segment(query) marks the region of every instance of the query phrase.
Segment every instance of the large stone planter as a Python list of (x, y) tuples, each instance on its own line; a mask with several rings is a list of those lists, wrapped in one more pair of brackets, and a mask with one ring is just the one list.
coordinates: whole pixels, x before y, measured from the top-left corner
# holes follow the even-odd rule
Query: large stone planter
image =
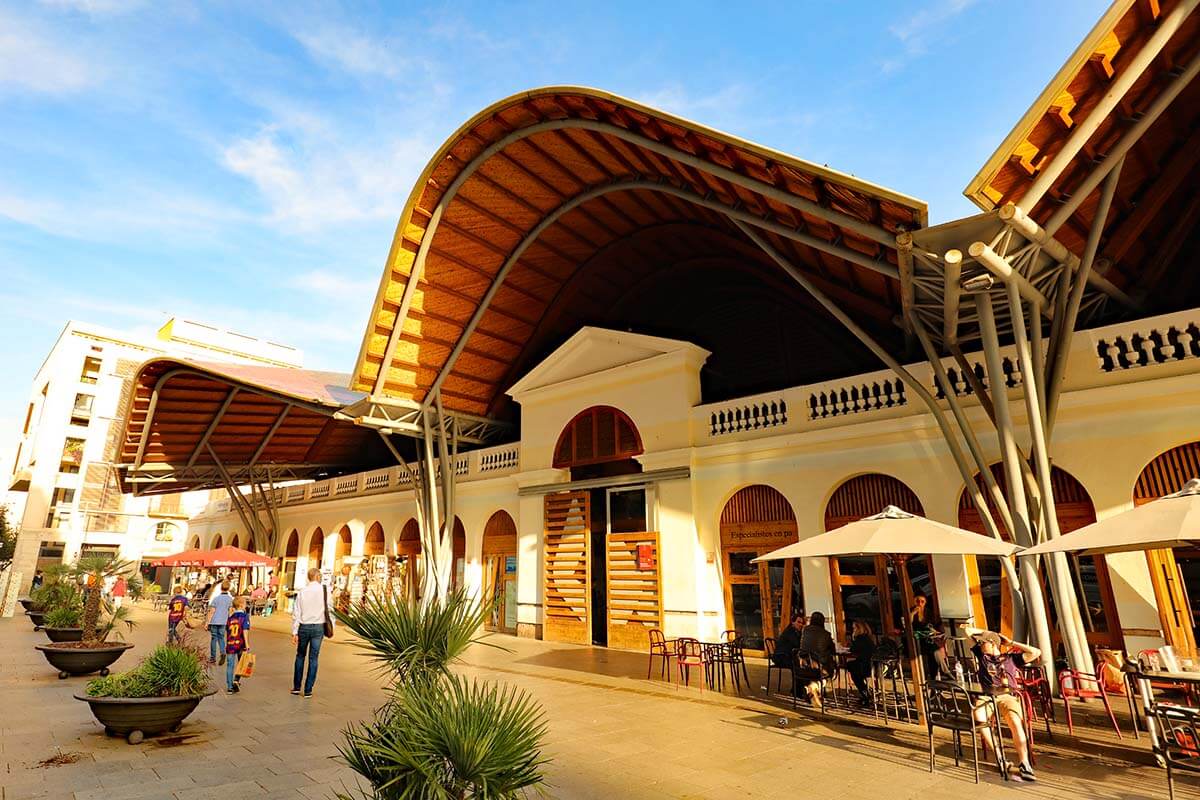
[(36, 650), (41, 651), (51, 666), (58, 670), (60, 680), (72, 676), (100, 672), (101, 676), (109, 674), (108, 667), (113, 663), (127, 650), (132, 648), (133, 644), (121, 643), (119, 644), (109, 644), (102, 648), (81, 648), (59, 647), (54, 644), (44, 645), (35, 645)]
[(106, 734), (112, 736), (125, 736), (130, 744), (140, 743), (144, 736), (178, 730), (184, 720), (197, 707), (201, 700), (215, 693), (214, 689), (203, 694), (180, 697), (136, 698), (93, 697), (77, 693), (74, 698), (88, 703), (94, 716), (104, 727)]
[(39, 611), (27, 610), (25, 613), (30, 619), (34, 627), (35, 631), (42, 629), (44, 622), (45, 614)]
[(78, 627), (68, 628), (43, 627), (43, 632), (45, 632), (50, 641), (55, 643), (62, 642), (77, 642), (82, 641), (83, 629)]
[(33, 610), (33, 604), (31, 600), (27, 598), (19, 598), (18, 601), (21, 605), (24, 611), (29, 611)]

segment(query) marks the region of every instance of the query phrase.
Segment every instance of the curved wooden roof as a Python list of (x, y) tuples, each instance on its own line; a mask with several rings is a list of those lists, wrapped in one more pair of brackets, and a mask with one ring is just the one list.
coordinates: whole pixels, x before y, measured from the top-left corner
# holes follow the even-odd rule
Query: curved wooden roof
[(227, 470), (235, 484), (268, 478), (274, 481), (321, 477), (386, 465), (392, 462), (376, 431), (334, 417), (336, 412), (363, 396), (346, 388), (347, 374), (241, 364), (196, 363), (170, 358), (154, 358), (141, 365), (134, 376), (117, 460), (122, 468), (123, 491), (145, 494), (224, 486), (220, 468)]
[[(1100, 192), (1084, 183), (1097, 164), (1129, 134), (1167, 93), (1176, 79), (1196, 69), (1200, 45), (1200, 19), (1195, 0), (1116, 0), (964, 191), (967, 196), (985, 211), (1014, 202), (1044, 226), (1064, 202), (1082, 189), (1090, 194), (1054, 235), (1076, 255), (1082, 254)], [(1117, 286), (1135, 296), (1152, 294), (1152, 306), (1194, 304), (1195, 297), (1180, 293), (1177, 283), (1157, 299), (1152, 292), (1174, 262), (1183, 267), (1181, 253), (1195, 252), (1200, 205), (1195, 189), (1200, 183), (1200, 80), (1192, 79), (1145, 132), (1126, 157), (1099, 252), (1101, 270)], [(1092, 119), (1107, 97), (1122, 90), (1127, 80), (1130, 86), (1110, 113)], [(1056, 173), (1059, 153), (1065, 168), (1043, 187), (1038, 185), (1039, 177)], [(1082, 147), (1072, 154), (1068, 146), (1078, 131)]]
[[(738, 263), (760, 275), (779, 270), (753, 251), (731, 219), (765, 229), (769, 241), (831, 294), (854, 304), (867, 323), (890, 329), (899, 293), (894, 236), (926, 224), (926, 206), (921, 202), (592, 88), (552, 87), (519, 94), (496, 103), (468, 121), (439, 149), (421, 176), (403, 210), (350, 385), (360, 391), (424, 403), (438, 387), (448, 410), (484, 415), (494, 412), (503, 392), (536, 353), (543, 353), (579, 328), (581, 314), (592, 324), (621, 309), (622, 298), (666, 264), (678, 267), (677, 285), (687, 285), (690, 273), (680, 262), (692, 233), (705, 229), (718, 244), (707, 257)], [(399, 337), (391, 337), (407, 294), (408, 307)], [(381, 365), (390, 358), (390, 365), (380, 382)]]

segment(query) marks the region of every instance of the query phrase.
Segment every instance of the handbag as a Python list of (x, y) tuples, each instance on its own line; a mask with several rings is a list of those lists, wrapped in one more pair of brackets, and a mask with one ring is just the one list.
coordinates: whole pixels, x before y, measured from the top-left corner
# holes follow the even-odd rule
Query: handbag
[(255, 663), (255, 655), (248, 651), (244, 651), (241, 655), (235, 667), (235, 677), (248, 677), (252, 675)]
[(328, 591), (327, 587), (322, 586), (324, 606), (324, 629), (323, 633), (325, 638), (332, 638), (334, 634), (333, 622), (330, 616), (328, 598)]

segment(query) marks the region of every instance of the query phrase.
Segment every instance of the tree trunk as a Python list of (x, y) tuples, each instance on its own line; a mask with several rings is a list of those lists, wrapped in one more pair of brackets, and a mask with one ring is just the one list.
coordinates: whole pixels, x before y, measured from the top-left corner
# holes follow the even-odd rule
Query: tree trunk
[(82, 623), (82, 641), (87, 642), (97, 641), (98, 637), (97, 628), (101, 610), (102, 596), (102, 582), (96, 579), (88, 592), (84, 608)]

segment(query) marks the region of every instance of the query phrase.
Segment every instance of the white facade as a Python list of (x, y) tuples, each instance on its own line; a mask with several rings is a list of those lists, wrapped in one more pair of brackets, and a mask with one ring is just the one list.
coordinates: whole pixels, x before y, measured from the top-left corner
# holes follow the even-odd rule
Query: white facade
[[(570, 485), (570, 471), (552, 466), (559, 435), (577, 413), (594, 406), (612, 406), (627, 415), (639, 432), (644, 450), (637, 458), (642, 472), (619, 479), (646, 488), (646, 526), (659, 534), (662, 624), (667, 636), (690, 635), (710, 639), (734, 625), (721, 529), (722, 512), (737, 491), (757, 483), (771, 487), (787, 498), (801, 538), (822, 532), (833, 493), (849, 479), (866, 474), (890, 476), (911, 489), (928, 517), (957, 525), (963, 484), (933, 418), (884, 371), (718, 403), (701, 403), (699, 374), (708, 353), (688, 343), (585, 327), (514, 386), (510, 392), (521, 407), (521, 442), (462, 454), (454, 468), (460, 482), (456, 509), (466, 531), (465, 576), (468, 587), (480, 588), (484, 568), (483, 533), (490, 516), (504, 510), (515, 520), (519, 633), (539, 637), (545, 620), (545, 494)], [(1082, 484), (1099, 518), (1131, 508), (1138, 476), (1160, 453), (1200, 439), (1194, 408), (1200, 403), (1200, 336), (1193, 333), (1200, 312), (1190, 311), (1080, 332), (1074, 340), (1052, 453), (1055, 464)], [(284, 540), (293, 529), (297, 536), (295, 575), (303, 575), (313, 552), (328, 567), (343, 526), (351, 532), (350, 557), (363, 556), (365, 532), (377, 523), (383, 528), (386, 554), (395, 554), (403, 525), (415, 515), (412, 493), (401, 470), (394, 468), (277, 489)], [(1112, 635), (1132, 651), (1161, 644), (1163, 628), (1146, 558), (1138, 552), (1106, 557), (1109, 582), (1119, 617)], [(953, 556), (934, 560), (937, 598), (943, 617), (977, 617), (980, 606), (971, 564)], [(219, 499), (191, 520), (188, 545), (206, 546), (246, 534), (227, 499)], [(800, 563), (804, 610), (836, 613), (834, 578), (827, 558)], [(1019, 384), (1008, 390), (1018, 426), (1024, 417)], [(928, 386), (935, 385), (930, 367), (918, 363), (909, 369)], [(982, 419), (983, 411), (965, 389), (960, 392), (969, 414)], [(995, 437), (983, 441), (990, 463), (1000, 459)]]
[(21, 530), (13, 570), (20, 573), (21, 590), (26, 592), (39, 562), (76, 560), (83, 551), (114, 553), (133, 562), (178, 552), (184, 542), (188, 516), (200, 510), (209, 499), (208, 491), (149, 498), (121, 496), (111, 464), (115, 459), (133, 373), (148, 358), (166, 355), (202, 361), (237, 361), (299, 367), (303, 356), (295, 349), (192, 322), (172, 319), (150, 339), (73, 321), (67, 324), (33, 380), (10, 476), (6, 476), (6, 487), (24, 500), (16, 522)]

